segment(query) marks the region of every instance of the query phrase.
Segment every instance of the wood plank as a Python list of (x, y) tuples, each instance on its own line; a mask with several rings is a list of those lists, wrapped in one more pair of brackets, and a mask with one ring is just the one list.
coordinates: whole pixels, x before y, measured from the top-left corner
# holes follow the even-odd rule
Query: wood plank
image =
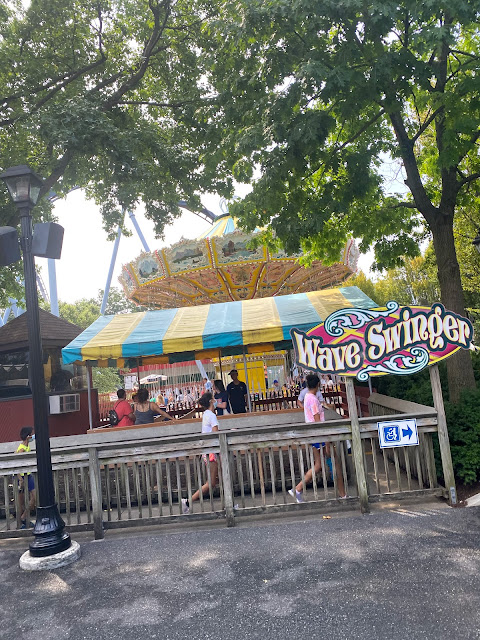
[(94, 535), (96, 540), (104, 538), (103, 518), (102, 507), (102, 492), (100, 471), (100, 467), (97, 449), (93, 447), (89, 449), (89, 476), (91, 492), (94, 530)]
[(358, 418), (355, 391), (353, 381), (350, 377), (346, 377), (346, 388), (349, 416), (351, 427), (352, 453), (354, 458), (356, 478), (357, 490), (360, 502), (362, 513), (368, 512), (368, 491), (366, 475), (366, 470), (364, 466), (362, 445), (361, 441), (359, 420)]
[(233, 494), (233, 485), (229, 461), (227, 440), (225, 434), (220, 434), (219, 438), (220, 442), (220, 456), (222, 463), (221, 468), (223, 483), (223, 491), (225, 510), (227, 525), (229, 527), (235, 526)]
[(444, 405), (438, 365), (436, 363), (429, 368), (434, 404), (437, 414), (437, 421), (438, 439), (442, 463), (443, 474), (445, 485), (449, 493), (448, 500), (450, 505), (455, 505), (457, 502), (457, 497), (455, 480), (452, 460)]

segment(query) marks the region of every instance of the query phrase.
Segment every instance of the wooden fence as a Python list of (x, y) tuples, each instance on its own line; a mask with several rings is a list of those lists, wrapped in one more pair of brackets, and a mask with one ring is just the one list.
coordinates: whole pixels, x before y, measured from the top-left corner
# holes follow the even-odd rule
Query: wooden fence
[[(269, 411), (283, 409), (292, 409), (297, 407), (298, 390), (294, 389), (276, 391), (269, 391), (265, 393), (250, 393), (252, 411)], [(321, 390), (325, 400), (339, 415), (346, 417), (349, 415), (346, 394), (345, 384), (339, 383), (333, 387), (325, 387)], [(182, 418), (191, 413), (191, 417), (200, 417), (203, 411), (196, 402), (169, 403), (164, 409), (173, 417)], [(99, 394), (99, 424), (93, 426), (105, 427), (109, 425), (109, 411), (114, 408), (115, 402), (110, 400), (110, 394)], [(358, 415), (362, 417), (370, 415), (368, 402), (369, 390), (363, 387), (355, 387)], [(127, 394), (127, 399), (131, 401), (131, 390)]]
[[(434, 410), (415, 413), (421, 445), (395, 449), (390, 458), (379, 448), (376, 422), (369, 418), (359, 418), (359, 439), (353, 438), (351, 421), (343, 418), (318, 425), (294, 422), (273, 426), (258, 426), (198, 435), (173, 435), (135, 440), (130, 431), (115, 437), (124, 438), (117, 442), (91, 442), (76, 442), (73, 435), (70, 445), (52, 450), (56, 502), (70, 530), (93, 529), (97, 538), (102, 538), (105, 529), (163, 523), (171, 521), (222, 518), (232, 527), (237, 517), (266, 512), (317, 509), (346, 504), (361, 505), (361, 492), (357, 488), (365, 482), (369, 501), (431, 494), (443, 495), (445, 491), (438, 483), (431, 435), (437, 431), (437, 418)], [(29, 534), (19, 530), (20, 501), (17, 473), (36, 473), (36, 460), (32, 454), (7, 454), (0, 457), (0, 537), (17, 536)], [(324, 449), (320, 448), (321, 463), (309, 486), (303, 486), (305, 504), (298, 504), (288, 491), (302, 481), (306, 470), (312, 467), (313, 457), (312, 443), (330, 443), (330, 461)], [(202, 495), (198, 502), (192, 503), (192, 494), (210, 477), (210, 466), (204, 463), (202, 455), (216, 453), (220, 461), (219, 483), (213, 492)], [(190, 500), (190, 513), (183, 514), (182, 498)], [(339, 489), (341, 479), (349, 497), (342, 501)]]

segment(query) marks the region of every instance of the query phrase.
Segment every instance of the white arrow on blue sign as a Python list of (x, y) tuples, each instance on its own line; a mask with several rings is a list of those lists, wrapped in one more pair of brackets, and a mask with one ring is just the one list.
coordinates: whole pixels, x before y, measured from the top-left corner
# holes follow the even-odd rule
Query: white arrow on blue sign
[(379, 436), (380, 448), (386, 448), (417, 445), (419, 444), (416, 418), (402, 420), (402, 419), (377, 423)]

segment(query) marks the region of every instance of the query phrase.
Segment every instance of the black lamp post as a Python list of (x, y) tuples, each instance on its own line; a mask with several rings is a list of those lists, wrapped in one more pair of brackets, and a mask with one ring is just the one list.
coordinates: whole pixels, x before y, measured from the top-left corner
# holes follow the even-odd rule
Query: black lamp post
[(31, 212), (38, 199), (43, 180), (26, 165), (20, 165), (6, 170), (0, 177), (5, 182), (11, 197), (19, 212), (21, 223), (21, 237), (20, 242), (23, 253), (26, 307), (29, 347), (29, 363), (30, 383), (32, 392), (36, 445), (38, 491), (37, 519), (34, 529), (34, 539), (29, 546), (31, 555), (37, 557), (49, 556), (63, 551), (69, 548), (71, 544), (70, 536), (64, 529), (64, 523), (58, 511), (55, 501), (49, 435), (47, 398), (45, 388), (35, 265), (32, 249), (33, 230)]
[(479, 229), (475, 238), (472, 242), (472, 243), (478, 252), (480, 253), (480, 229)]

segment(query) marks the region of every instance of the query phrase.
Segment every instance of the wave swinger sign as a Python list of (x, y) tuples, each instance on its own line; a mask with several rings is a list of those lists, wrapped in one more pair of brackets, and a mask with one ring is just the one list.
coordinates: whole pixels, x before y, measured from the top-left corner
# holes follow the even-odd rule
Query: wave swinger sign
[(473, 327), (469, 320), (447, 310), (439, 303), (433, 304), (431, 308), (417, 306), (407, 307), (390, 300), (385, 307), (373, 309), (348, 308), (334, 312), (323, 322), (305, 333), (294, 328), (290, 331), (298, 366), (311, 371), (357, 377), (361, 381), (366, 381), (369, 377), (390, 374), (405, 375), (415, 373), (426, 367), (452, 355), (460, 349), (472, 349)]

